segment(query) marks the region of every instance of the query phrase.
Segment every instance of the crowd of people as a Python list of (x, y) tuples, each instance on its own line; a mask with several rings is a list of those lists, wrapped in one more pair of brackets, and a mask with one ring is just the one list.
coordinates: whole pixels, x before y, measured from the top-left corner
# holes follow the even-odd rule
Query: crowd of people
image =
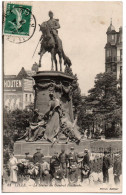
[[(59, 155), (56, 151), (51, 157), (52, 158), (48, 158), (42, 154), (41, 149), (42, 148), (36, 148), (37, 152), (31, 157), (28, 152), (24, 154), (26, 155), (24, 159), (18, 159), (14, 156), (13, 152), (9, 152), (8, 156), (7, 157), (7, 153), (5, 153), (6, 157), (6, 160), (8, 158), (8, 160), (4, 161), (3, 179), (3, 183), (6, 184), (15, 184), (27, 186), (41, 185), (44, 186), (62, 186), (66, 185), (70, 186), (77, 185), (90, 184), (92, 181), (91, 172), (92, 174), (91, 166), (91, 162), (89, 153), (88, 149), (85, 149), (83, 154), (79, 154), (75, 152), (74, 147), (70, 147), (70, 152), (66, 155), (65, 149), (61, 149), (61, 151)], [(109, 155), (107, 151), (104, 151), (103, 161), (102, 166), (103, 179), (103, 183), (109, 183), (109, 175), (108, 171), (111, 165)], [(119, 154), (115, 154), (113, 167), (114, 181), (116, 185), (120, 183), (121, 167), (121, 163)]]

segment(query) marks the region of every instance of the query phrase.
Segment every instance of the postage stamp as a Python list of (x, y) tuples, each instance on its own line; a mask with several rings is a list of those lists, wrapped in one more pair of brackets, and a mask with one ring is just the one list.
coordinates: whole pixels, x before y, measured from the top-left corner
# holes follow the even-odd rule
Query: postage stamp
[(8, 3), (6, 9), (6, 11), (5, 18), (6, 16), (4, 30), (4, 34), (18, 35), (29, 36), (30, 26), (31, 14), (32, 6), (24, 5), (12, 4)]

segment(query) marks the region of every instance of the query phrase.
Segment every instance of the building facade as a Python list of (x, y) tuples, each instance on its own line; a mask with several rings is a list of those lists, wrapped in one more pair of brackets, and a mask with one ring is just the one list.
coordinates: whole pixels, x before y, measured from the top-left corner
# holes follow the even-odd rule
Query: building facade
[(18, 74), (19, 75), (5, 75), (4, 78), (4, 107), (5, 107), (10, 110), (19, 109), (24, 109), (29, 105), (34, 102), (34, 91), (33, 89), (34, 81), (32, 77), (35, 73), (34, 71), (26, 71), (23, 67)]
[(118, 80), (119, 78), (122, 73), (122, 27), (120, 27), (118, 32), (116, 31), (114, 26), (112, 25), (112, 21), (111, 21), (106, 33), (107, 35), (107, 42), (105, 46), (105, 71), (108, 72), (112, 71), (116, 76)]

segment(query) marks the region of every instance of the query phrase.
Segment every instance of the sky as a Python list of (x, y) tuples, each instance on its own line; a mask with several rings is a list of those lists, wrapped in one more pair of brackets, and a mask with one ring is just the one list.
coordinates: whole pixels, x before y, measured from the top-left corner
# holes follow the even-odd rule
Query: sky
[[(66, 54), (72, 61), (72, 69), (74, 74), (77, 74), (80, 88), (82, 94), (87, 94), (89, 89), (91, 89), (94, 85), (94, 81), (96, 74), (100, 73), (105, 71), (105, 52), (104, 48), (107, 40), (107, 36), (106, 33), (107, 29), (110, 24), (110, 20), (112, 17), (112, 22), (114, 27), (117, 32), (122, 24), (122, 2), (85, 2), (23, 2), (24, 4), (32, 6), (32, 12), (36, 18), (37, 24), (36, 30), (32, 38), (28, 41), (24, 43), (20, 44), (15, 44), (8, 41), (5, 36), (4, 41), (4, 74), (17, 74), (23, 66), (26, 70), (30, 70), (34, 62), (39, 62), (39, 57), (38, 53), (40, 48), (40, 44), (33, 58), (32, 57), (37, 44), (41, 35), (38, 24), (48, 20), (48, 11), (52, 10), (54, 14), (54, 18), (58, 18), (61, 27), (58, 31), (63, 44), (63, 47)], [(42, 71), (51, 69), (51, 57), (49, 53), (47, 53), (43, 56), (42, 63), (42, 67), (38, 70)], [(18, 4), (22, 4), (22, 2), (18, 2)]]

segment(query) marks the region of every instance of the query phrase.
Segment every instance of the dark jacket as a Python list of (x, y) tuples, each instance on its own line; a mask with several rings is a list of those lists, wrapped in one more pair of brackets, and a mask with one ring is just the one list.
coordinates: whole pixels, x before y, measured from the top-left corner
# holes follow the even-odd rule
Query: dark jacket
[(68, 158), (68, 159), (70, 166), (75, 163), (78, 163), (78, 157), (76, 153), (75, 152), (73, 153), (69, 153)]
[(108, 170), (110, 166), (110, 161), (109, 157), (104, 156), (103, 159), (103, 164), (102, 168), (103, 172), (104, 170)]
[(66, 163), (67, 161), (67, 155), (64, 153), (60, 153), (59, 158), (60, 163)]
[(113, 168), (113, 174), (120, 175), (121, 175), (122, 169), (121, 161), (120, 160), (116, 160), (114, 163)]
[(89, 155), (90, 154), (86, 154), (83, 159), (83, 166), (86, 165), (88, 165), (88, 167), (90, 162)]

